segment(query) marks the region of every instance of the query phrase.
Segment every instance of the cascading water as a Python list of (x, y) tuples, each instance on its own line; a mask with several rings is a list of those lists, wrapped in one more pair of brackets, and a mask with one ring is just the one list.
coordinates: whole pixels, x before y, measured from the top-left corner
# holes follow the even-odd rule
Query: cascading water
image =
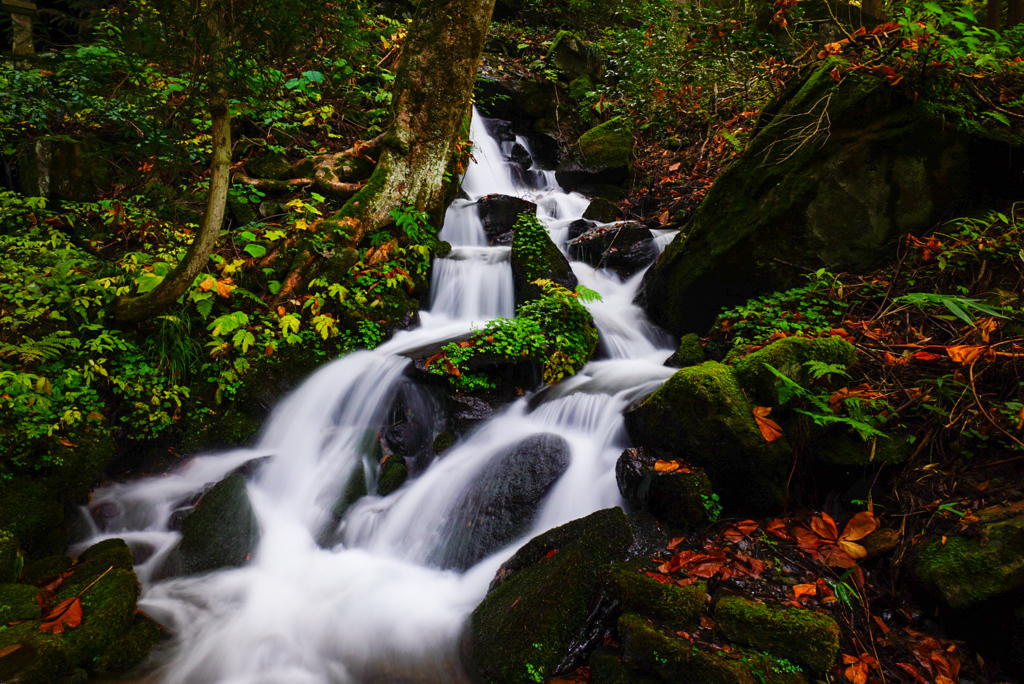
[[(175, 474), (105, 487), (95, 492), (87, 514), (95, 532), (82, 546), (110, 537), (123, 537), (133, 549), (145, 594), (139, 604), (175, 634), (154, 680), (176, 684), (323, 684), (341, 682), (462, 682), (456, 646), (467, 615), (483, 597), (498, 566), (526, 539), (565, 522), (622, 502), (614, 478), (614, 463), (626, 443), (621, 414), (627, 403), (655, 389), (672, 371), (661, 365), (669, 350), (667, 340), (631, 302), (641, 275), (622, 282), (615, 274), (575, 262), (572, 266), (581, 283), (601, 293), (603, 301), (588, 304), (600, 334), (602, 360), (593, 361), (574, 377), (514, 403), (466, 436), (391, 496), (365, 496), (339, 521), (331, 514), (351, 472), (366, 460), (367, 432), (382, 424), (397, 394), (410, 382), (405, 373), (411, 361), (401, 354), (459, 336), (495, 317), (514, 315), (509, 248), (488, 246), (475, 202), (493, 192), (529, 198), (557, 244), (564, 244), (568, 224), (581, 216), (589, 200), (560, 190), (552, 172), (533, 169), (515, 175), (498, 142), (486, 133), (483, 120), (474, 112), (471, 134), (477, 146), (463, 185), (466, 196), (451, 205), (440, 237), (453, 245), (452, 253), (434, 264), (431, 305), (417, 330), (400, 333), (376, 350), (357, 352), (324, 367), (278, 406), (253, 447), (193, 458)], [(180, 534), (173, 529), (174, 512), (213, 482), (253, 459), (265, 459), (248, 488), (261, 532), (259, 546), (246, 566), (198, 576), (160, 579)], [(562, 438), (570, 451), (564, 470), (544, 496), (535, 517), (519, 540), (493, 550), (472, 537), (480, 532), (463, 522), (475, 512), (474, 492), (487, 492), (485, 473), (528, 436), (547, 434)]]

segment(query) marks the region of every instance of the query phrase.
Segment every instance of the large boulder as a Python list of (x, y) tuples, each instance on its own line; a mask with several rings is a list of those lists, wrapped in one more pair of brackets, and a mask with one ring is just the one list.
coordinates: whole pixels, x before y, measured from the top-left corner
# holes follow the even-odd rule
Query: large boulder
[(511, 264), (516, 306), (526, 301), (543, 297), (544, 289), (532, 283), (539, 279), (548, 279), (573, 291), (579, 282), (565, 257), (551, 239), (546, 229), (533, 215), (522, 214), (516, 224), (511, 253)]
[(520, 198), (497, 194), (491, 194), (482, 198), (476, 203), (481, 221), (490, 245), (512, 245), (514, 227), (519, 216), (524, 213), (536, 215), (536, 204)]
[(624, 276), (632, 275), (652, 262), (657, 256), (657, 249), (651, 231), (635, 220), (598, 226), (591, 229), (568, 242), (568, 252), (570, 258), (584, 262), (596, 267), (604, 267), (615, 271)]
[(602, 584), (610, 597), (618, 601), (624, 611), (647, 615), (675, 629), (692, 631), (697, 624), (708, 601), (707, 586), (703, 581), (680, 587), (674, 584), (661, 582), (648, 575), (656, 563), (643, 559), (611, 564), (602, 568), (600, 574)]
[(825, 364), (846, 369), (856, 361), (856, 349), (848, 342), (837, 337), (828, 337), (813, 339), (793, 336), (780, 339), (736, 361), (733, 365), (735, 374), (750, 400), (761, 406), (780, 406), (779, 389), (785, 382), (770, 369), (776, 370), (790, 380), (805, 387), (812, 379), (809, 363)]
[[(78, 562), (58, 586), (49, 604), (50, 609), (77, 597), (80, 603), (72, 611), (80, 610), (80, 620), (68, 619), (61, 632), (40, 630), (40, 610), (33, 597), (40, 592), (38, 587), (27, 585), (0, 585), (0, 603), (12, 602), (24, 621), (0, 630), (0, 681), (24, 684), (49, 684), (67, 681), (84, 681), (88, 673), (120, 671), (134, 667), (148, 655), (160, 638), (160, 627), (137, 610), (137, 601), (141, 588), (132, 567), (131, 552), (121, 539), (110, 539), (90, 547), (78, 558)], [(31, 604), (23, 599), (32, 596)]]
[(717, 362), (710, 361), (678, 371), (650, 396), (628, 408), (624, 414), (627, 431), (635, 444), (655, 449), (672, 458), (696, 465), (705, 469), (726, 511), (768, 514), (775, 512), (782, 503), (782, 488), (792, 453), (784, 438), (768, 443), (754, 421), (752, 406), (745, 396), (731, 368)]
[(702, 469), (684, 466), (678, 463), (663, 469), (655, 468), (658, 462), (666, 463), (654, 450), (641, 447), (624, 450), (618, 459), (615, 470), (618, 487), (624, 499), (636, 509), (647, 511), (658, 520), (678, 528), (689, 528), (714, 522), (711, 513), (715, 504), (711, 485), (707, 475)]
[(471, 615), (463, 644), (463, 655), (468, 672), (478, 681), (497, 684), (536, 684), (572, 667), (587, 656), (590, 631), (601, 596), (598, 574), (600, 566), (625, 559), (633, 540), (625, 514), (619, 509), (606, 509), (549, 531), (527, 543), (501, 569), (486, 597)]
[(630, 123), (622, 117), (616, 117), (587, 131), (571, 146), (569, 155), (556, 169), (556, 178), (562, 187), (588, 193), (598, 193), (603, 185), (619, 185), (629, 177), (633, 154), (633, 133)]
[(684, 232), (666, 250), (647, 276), (638, 297), (655, 323), (676, 334), (705, 331), (720, 309), (802, 282), (804, 274), (821, 268), (863, 273), (894, 258), (896, 242), (905, 234), (928, 229), (955, 211), (967, 209), (989, 195), (1021, 195), (1020, 147), (988, 135), (979, 125), (967, 129), (960, 123), (962, 116), (951, 116), (907, 90), (891, 86), (882, 78), (848, 72), (838, 85), (829, 74), (837, 65), (829, 61), (787, 91), (762, 113), (757, 132), (743, 155), (719, 177)]
[(604, 58), (599, 49), (593, 45), (585, 42), (570, 32), (563, 30), (558, 33), (550, 46), (547, 56), (548, 62), (563, 72), (567, 81), (573, 81), (585, 77), (592, 82), (599, 82), (603, 80), (605, 71)]
[(432, 561), (444, 568), (467, 569), (485, 557), (514, 541), (528, 531), (544, 498), (571, 462), (571, 449), (564, 438), (550, 434), (538, 434), (524, 439), (495, 456), (464, 492), (460, 503), (449, 519), (445, 536), (449, 541)]
[(248, 496), (245, 477), (237, 472), (220, 481), (206, 492), (181, 523), (182, 537), (179, 548), (181, 567), (183, 574), (196, 574), (215, 570), (226, 567), (242, 566), (255, 548), (259, 538), (259, 527)]

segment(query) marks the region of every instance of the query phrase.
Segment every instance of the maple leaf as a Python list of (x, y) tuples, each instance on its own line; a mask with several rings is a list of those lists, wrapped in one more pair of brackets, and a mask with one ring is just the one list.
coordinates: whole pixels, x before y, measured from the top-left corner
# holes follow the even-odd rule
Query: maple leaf
[(762, 435), (767, 442), (771, 443), (779, 439), (783, 436), (782, 428), (774, 421), (767, 417), (771, 411), (771, 407), (753, 407), (753, 414), (755, 421)]
[(854, 684), (866, 684), (870, 669), (877, 669), (879, 665), (878, 661), (871, 655), (865, 653), (858, 657), (845, 654), (842, 655), (843, 664), (847, 665), (844, 675), (846, 679)]
[(817, 596), (817, 584), (812, 583), (810, 584), (802, 584), (793, 586), (794, 598), (798, 602), (809, 597)]
[(46, 615), (40, 626), (41, 631), (60, 635), (66, 628), (71, 629), (80, 625), (83, 617), (82, 605), (79, 597), (75, 596), (61, 602)]

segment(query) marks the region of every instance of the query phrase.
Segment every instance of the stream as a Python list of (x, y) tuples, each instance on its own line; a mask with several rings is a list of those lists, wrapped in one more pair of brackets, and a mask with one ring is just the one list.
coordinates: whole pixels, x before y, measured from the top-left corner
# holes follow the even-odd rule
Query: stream
[[(408, 482), (388, 497), (364, 496), (338, 521), (330, 514), (354, 468), (367, 461), (366, 435), (385, 422), (399, 392), (418, 397), (406, 354), (465, 334), (495, 317), (515, 315), (509, 247), (488, 246), (475, 200), (494, 192), (532, 201), (556, 245), (565, 245), (569, 224), (582, 216), (590, 200), (559, 188), (554, 172), (530, 168), (523, 172), (507, 160), (512, 145), (489, 136), (483, 119), (474, 111), (471, 133), (475, 146), (460, 198), (449, 207), (440, 237), (453, 245), (451, 254), (434, 262), (430, 309), (421, 311), (421, 327), (400, 333), (372, 351), (357, 351), (324, 366), (278, 404), (252, 447), (195, 456), (171, 474), (107, 486), (95, 491), (85, 514), (93, 532), (73, 552), (110, 536), (122, 538), (132, 547), (144, 591), (139, 605), (175, 636), (157, 656), (159, 665), (151, 680), (171, 684), (319, 684), (353, 682), (465, 682), (458, 658), (462, 629), (503, 561), (531, 537), (597, 510), (622, 504), (614, 476), (615, 461), (628, 444), (621, 413), (630, 402), (654, 390), (675, 371), (662, 365), (671, 350), (671, 339), (652, 326), (632, 302), (643, 272), (624, 281), (615, 273), (574, 261), (571, 265), (581, 284), (600, 293), (603, 301), (587, 303), (601, 336), (598, 354), (576, 376), (505, 406), (431, 462), (414, 464)], [(474, 526), (459, 522), (484, 501), (467, 501), (467, 492), (487, 491), (476, 484), (510, 446), (540, 432), (564, 437), (572, 451), (568, 466), (544, 498), (527, 533), (517, 541), (470, 564), (458, 562), (476, 542)], [(174, 512), (208, 485), (255, 458), (265, 459), (247, 485), (262, 537), (247, 565), (199, 576), (164, 578), (161, 572), (180, 537), (173, 524)], [(529, 151), (527, 139), (516, 138)]]

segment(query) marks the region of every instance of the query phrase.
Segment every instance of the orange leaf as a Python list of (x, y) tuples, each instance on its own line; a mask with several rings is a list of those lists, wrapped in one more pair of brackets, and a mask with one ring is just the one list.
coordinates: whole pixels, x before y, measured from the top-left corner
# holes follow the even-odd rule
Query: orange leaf
[(766, 441), (770, 443), (775, 441), (782, 437), (783, 433), (781, 427), (774, 421), (767, 417), (771, 411), (771, 407), (754, 407), (753, 414), (756, 423)]
[(954, 362), (962, 364), (971, 364), (987, 352), (988, 348), (984, 346), (955, 345), (946, 347), (946, 351), (949, 356)]
[(842, 539), (846, 541), (856, 541), (864, 538), (876, 530), (879, 525), (873, 513), (869, 511), (864, 511), (855, 515), (848, 521), (843, 530)]
[(210, 276), (204, 280), (200, 283), (199, 287), (201, 291), (209, 291), (216, 285), (217, 281), (214, 277)]
[(685, 542), (685, 537), (676, 537), (671, 540), (667, 546), (667, 550), (673, 550), (679, 546), (684, 540)]
[(4, 648), (0, 649), (0, 659), (16, 651), (22, 647), (22, 644), (18, 643), (19, 644), (14, 644)]
[(64, 438), (59, 438), (59, 442), (63, 445), (70, 448), (77, 448), (77, 445)]
[(62, 634), (65, 628), (71, 629), (80, 625), (83, 615), (81, 600), (76, 596), (60, 603), (50, 612), (39, 627), (44, 632), (51, 632), (55, 634)]
[(654, 468), (655, 472), (664, 472), (666, 473), (678, 471), (681, 465), (675, 461), (667, 461), (658, 459), (655, 463)]
[(806, 584), (796, 585), (793, 587), (795, 600), (800, 601), (802, 597), (817, 596), (817, 585), (812, 583), (813, 584)]
[(671, 172), (677, 171), (680, 167), (680, 163), (678, 162), (669, 166), (668, 169)]
[(916, 359), (922, 361), (932, 361), (941, 358), (941, 356), (930, 352), (924, 351), (917, 351), (912, 356)]
[(234, 287), (230, 280), (217, 280), (216, 283), (216, 289), (218, 294), (223, 297), (227, 298)]
[(811, 529), (823, 539), (829, 542), (835, 543), (839, 538), (838, 529), (833, 519), (828, 514), (824, 513), (820, 517), (814, 516), (811, 521)]
[(278, 306), (277, 311), (279, 315), (279, 316), (283, 316), (286, 314), (286, 310), (284, 306)]

